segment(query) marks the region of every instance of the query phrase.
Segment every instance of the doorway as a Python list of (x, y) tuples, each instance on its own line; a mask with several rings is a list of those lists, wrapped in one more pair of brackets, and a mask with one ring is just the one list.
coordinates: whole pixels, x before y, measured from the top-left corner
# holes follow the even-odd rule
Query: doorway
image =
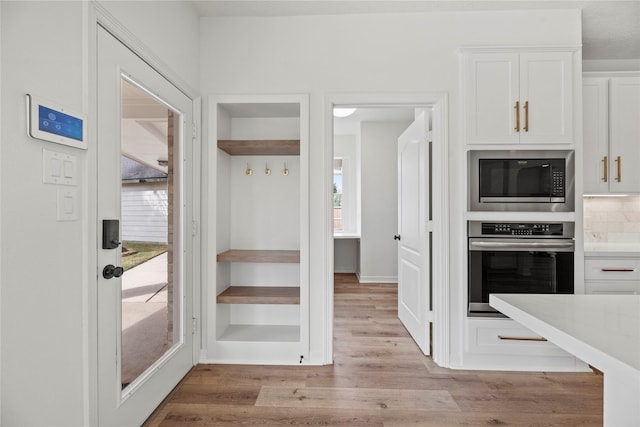
[[(348, 186), (348, 180), (344, 165), (350, 163), (350, 158), (346, 161), (334, 144), (335, 136), (341, 132), (340, 119), (334, 118), (334, 108), (345, 109), (359, 109), (377, 111), (381, 116), (378, 120), (385, 121), (404, 120), (407, 125), (413, 120), (416, 108), (430, 109), (432, 113), (431, 121), (433, 125), (432, 138), (434, 142), (432, 155), (434, 160), (432, 195), (435, 201), (446, 201), (433, 206), (432, 220), (428, 226), (432, 237), (429, 247), (433, 254), (430, 279), (424, 281), (435, 285), (426, 290), (431, 297), (430, 307), (424, 308), (426, 321), (432, 323), (433, 337), (433, 359), (441, 366), (448, 366), (449, 297), (448, 292), (448, 205), (446, 195), (448, 169), (447, 165), (448, 159), (446, 146), (448, 121), (447, 114), (447, 94), (427, 94), (414, 96), (360, 95), (334, 96), (327, 100), (326, 116), (331, 125), (327, 127), (327, 138), (332, 142), (326, 162), (332, 166), (328, 172), (332, 196), (327, 211), (330, 219), (326, 222), (330, 227), (328, 240), (331, 254), (327, 267), (329, 284), (333, 285), (334, 272), (339, 272), (339, 260), (344, 257), (344, 243), (340, 242), (334, 246), (334, 236), (336, 225), (344, 227), (345, 219), (348, 215), (344, 206), (345, 190)], [(331, 314), (328, 323), (333, 321), (333, 286), (327, 286), (327, 303)], [(332, 334), (328, 334), (326, 342), (329, 360), (333, 352)], [(360, 224), (361, 229), (355, 228), (355, 238), (360, 239), (366, 232)], [(363, 254), (356, 248), (356, 265), (360, 267)], [(393, 278), (383, 276), (369, 282), (383, 282)], [(356, 206), (361, 209), (360, 214), (366, 214), (361, 198)], [(367, 272), (357, 271), (357, 277), (367, 279)], [(396, 151), (389, 163), (395, 163), (397, 158)], [(343, 208), (338, 210), (339, 221), (334, 214), (336, 208)], [(393, 243), (394, 233), (389, 236), (384, 233)], [(391, 113), (385, 118), (384, 111)], [(332, 330), (333, 325), (328, 325), (328, 330)], [(392, 208), (397, 209), (397, 201)], [(396, 174), (394, 185), (398, 182)], [(334, 180), (338, 174), (338, 183)], [(368, 184), (374, 188), (376, 184)]]
[(188, 137), (193, 119), (193, 101), (103, 28), (98, 26), (98, 76), (97, 165), (96, 169), (98, 240), (98, 420), (100, 425), (140, 425), (193, 365), (193, 287), (189, 266), (192, 255), (191, 234), (185, 232), (191, 213), (192, 176), (188, 173), (192, 139)]

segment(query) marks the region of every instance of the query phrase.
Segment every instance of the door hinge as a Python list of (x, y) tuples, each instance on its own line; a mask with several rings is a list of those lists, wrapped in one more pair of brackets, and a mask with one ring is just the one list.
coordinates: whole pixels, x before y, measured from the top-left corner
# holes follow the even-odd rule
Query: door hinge
[(192, 236), (197, 236), (198, 232), (198, 222), (194, 220), (192, 222)]
[(192, 123), (192, 139), (197, 139), (197, 128), (196, 123)]
[(431, 310), (430, 310), (426, 312), (426, 314), (425, 319), (427, 323), (433, 323), (434, 319), (434, 312)]
[(192, 334), (194, 334), (195, 335), (197, 331), (197, 318), (192, 318)]
[(425, 225), (427, 233), (428, 232), (433, 232), (434, 230), (434, 224), (433, 220), (427, 220)]

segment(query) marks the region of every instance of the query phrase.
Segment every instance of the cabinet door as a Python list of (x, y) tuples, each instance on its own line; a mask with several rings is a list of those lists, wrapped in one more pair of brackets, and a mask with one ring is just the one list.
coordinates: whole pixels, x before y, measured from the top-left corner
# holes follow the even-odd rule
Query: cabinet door
[(519, 72), (518, 53), (478, 53), (468, 55), (466, 63), (467, 68), (466, 85), (466, 120), (467, 142), (471, 144), (507, 144), (518, 143), (519, 136), (515, 129), (517, 112), (514, 108), (518, 99)]
[(538, 52), (536, 53), (524, 53), (520, 55), (520, 118), (521, 124), (520, 143), (571, 143), (573, 135), (572, 104), (572, 52)]
[(640, 77), (628, 78), (612, 78), (610, 85), (610, 168), (611, 166), (609, 188), (612, 193), (640, 193)]
[(604, 194), (608, 192), (608, 160), (608, 78), (590, 78), (583, 80), (583, 131), (584, 165), (584, 194)]

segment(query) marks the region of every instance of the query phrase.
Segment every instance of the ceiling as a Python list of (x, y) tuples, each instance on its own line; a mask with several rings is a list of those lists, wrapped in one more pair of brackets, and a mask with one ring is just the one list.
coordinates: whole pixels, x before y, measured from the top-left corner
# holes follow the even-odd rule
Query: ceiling
[(125, 80), (123, 80), (122, 89), (122, 117), (121, 130), (122, 154), (129, 158), (152, 168), (167, 173), (168, 169), (163, 161), (168, 159), (168, 107), (160, 102), (150, 94)]
[(498, 1), (484, 0), (444, 0), (298, 0), (192, 0), (200, 16), (281, 16), (326, 15), (364, 13), (400, 13), (446, 11), (553, 9), (581, 9), (583, 13), (583, 60), (617, 60), (640, 59), (640, 0), (627, 1), (607, 0), (582, 1), (578, 0), (502, 0)]

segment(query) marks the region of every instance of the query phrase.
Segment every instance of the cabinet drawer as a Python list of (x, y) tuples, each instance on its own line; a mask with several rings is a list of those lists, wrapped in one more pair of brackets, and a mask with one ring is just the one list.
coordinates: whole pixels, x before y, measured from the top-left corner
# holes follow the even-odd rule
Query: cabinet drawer
[(603, 258), (601, 259), (585, 259), (585, 280), (592, 280), (605, 281), (609, 280), (640, 281), (640, 259), (609, 259)]
[(468, 351), (473, 353), (488, 354), (515, 355), (540, 356), (566, 356), (565, 352), (539, 335), (522, 326), (516, 322), (510, 319), (470, 319), (468, 333)]
[(629, 295), (640, 294), (640, 282), (637, 282), (625, 280), (626, 281), (611, 281), (603, 282), (585, 281), (585, 290), (586, 294), (603, 295)]

